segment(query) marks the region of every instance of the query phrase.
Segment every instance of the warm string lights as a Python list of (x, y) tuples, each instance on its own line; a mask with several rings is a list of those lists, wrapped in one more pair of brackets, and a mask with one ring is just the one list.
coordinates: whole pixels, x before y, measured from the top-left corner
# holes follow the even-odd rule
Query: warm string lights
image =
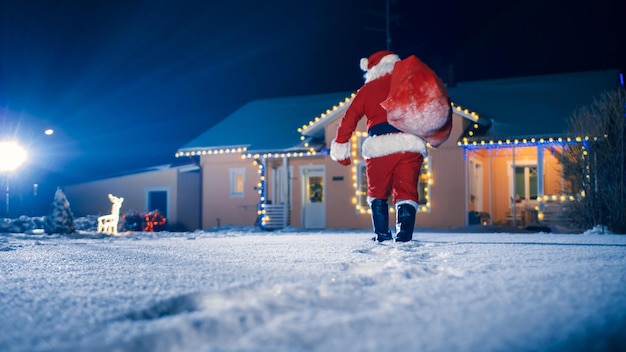
[[(351, 95), (347, 97), (342, 101), (337, 104), (330, 109), (328, 109), (323, 113), (313, 119), (306, 124), (296, 130), (301, 134), (309, 128), (327, 117), (333, 112), (342, 107), (350, 101), (356, 94), (357, 93), (352, 93)], [(300, 138), (303, 139), (304, 135)]]
[(543, 221), (545, 217), (544, 205), (548, 203), (564, 203), (573, 201), (578, 200), (584, 196), (584, 192), (580, 192), (582, 193), (578, 195), (548, 195), (538, 196), (537, 199), (538, 204), (533, 208), (537, 213), (537, 221)]
[[(494, 139), (486, 140), (472, 140), (466, 137), (456, 143), (457, 145), (467, 149), (488, 148), (504, 148), (549, 145), (562, 145), (566, 143), (581, 143), (592, 140), (597, 141), (601, 139), (600, 137), (581, 136), (577, 137), (542, 137), (520, 138), (511, 138), (495, 140)], [(476, 129), (478, 124), (474, 124)]]
[(266, 187), (265, 166), (263, 162), (259, 162), (256, 158), (253, 163), (258, 167), (259, 182), (257, 184), (257, 189), (259, 197), (258, 199), (257, 212), (258, 225), (263, 229), (265, 229), (271, 218), (267, 215), (265, 207), (266, 207)]
[(174, 157), (184, 157), (182, 156), (189, 157), (194, 156), (213, 155), (217, 155), (238, 153), (242, 153), (247, 151), (247, 147), (238, 147), (234, 148), (223, 148), (217, 149), (203, 148), (199, 148), (195, 150), (183, 151), (177, 152)]
[(154, 232), (155, 228), (156, 227), (164, 225), (166, 222), (166, 218), (157, 211), (155, 211), (157, 210), (146, 213), (144, 216), (145, 225), (143, 229), (143, 231), (148, 232)]
[(305, 151), (297, 152), (288, 152), (274, 153), (254, 154), (250, 153), (246, 154), (242, 154), (242, 159), (255, 159), (264, 158), (262, 159), (282, 158), (301, 157), (322, 156), (326, 156), (327, 154), (325, 150), (319, 151), (315, 151), (313, 148), (308, 151), (304, 152)]
[[(364, 202), (359, 201), (367, 198), (367, 193), (366, 188), (361, 190), (358, 173), (361, 165), (364, 161), (358, 157), (357, 151), (359, 147), (359, 141), (363, 138), (367, 138), (367, 132), (356, 131), (351, 138), (351, 175), (352, 183), (355, 195), (352, 199), (352, 203), (355, 207), (356, 212), (359, 214), (371, 214), (371, 210), (368, 205), (364, 205)], [(430, 158), (425, 156), (422, 166), (422, 172), (420, 175), (420, 184), (423, 184), (423, 188), (420, 191), (420, 197), (426, 200), (426, 204), (422, 204), (418, 206), (418, 212), (430, 212), (431, 208), (430, 199), (430, 187), (434, 184), (432, 172), (430, 169)], [(390, 212), (395, 212), (395, 208), (390, 208)]]
[(470, 111), (466, 108), (464, 108), (458, 105), (453, 102), (451, 102), (451, 107), (453, 108), (453, 112), (459, 115), (467, 118), (475, 122), (477, 122), (478, 121), (480, 117), (479, 116), (476, 112), (472, 111)]
[(433, 184), (432, 172), (430, 168), (430, 159), (427, 155), (423, 160), (422, 167), (424, 169), (420, 175), (421, 178), (425, 178), (425, 182), (421, 182), (424, 184), (421, 195), (426, 200), (426, 204), (418, 206), (418, 211), (425, 212), (430, 212), (431, 203), (430, 202), (430, 188)]

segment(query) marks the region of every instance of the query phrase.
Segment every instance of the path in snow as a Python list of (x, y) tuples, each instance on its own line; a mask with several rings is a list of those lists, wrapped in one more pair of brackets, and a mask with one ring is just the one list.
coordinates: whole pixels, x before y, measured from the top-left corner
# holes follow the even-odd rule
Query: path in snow
[(123, 351), (148, 350), (267, 351), (307, 350), (332, 351), (355, 350), (486, 351), (509, 350), (600, 350), (612, 346), (626, 347), (626, 338), (619, 334), (626, 328), (626, 236), (609, 235), (495, 234), (415, 234), (418, 241), (402, 244), (370, 242), (368, 232), (334, 233), (195, 233), (177, 234), (140, 234), (119, 238), (100, 236), (95, 238), (21, 235), (0, 235), (0, 351), (118, 350)]

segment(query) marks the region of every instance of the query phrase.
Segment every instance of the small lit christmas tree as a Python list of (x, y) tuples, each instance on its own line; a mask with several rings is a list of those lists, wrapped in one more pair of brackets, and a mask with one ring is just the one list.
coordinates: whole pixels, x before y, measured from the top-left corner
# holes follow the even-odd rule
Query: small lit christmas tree
[(55, 233), (62, 234), (71, 234), (76, 233), (76, 228), (74, 224), (74, 217), (70, 208), (70, 204), (61, 188), (57, 188), (52, 206), (52, 212), (45, 217), (43, 226), (46, 233), (51, 234)]

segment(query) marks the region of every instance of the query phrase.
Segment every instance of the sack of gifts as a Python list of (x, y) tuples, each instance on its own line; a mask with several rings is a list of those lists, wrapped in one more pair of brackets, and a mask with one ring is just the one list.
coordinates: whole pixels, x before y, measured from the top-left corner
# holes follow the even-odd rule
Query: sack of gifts
[(438, 147), (448, 139), (452, 126), (452, 111), (447, 91), (441, 79), (424, 63), (412, 54), (406, 59), (396, 62), (392, 72), (390, 92), (387, 99), (380, 104), (388, 113), (388, 122), (403, 132), (421, 137), (434, 148)]

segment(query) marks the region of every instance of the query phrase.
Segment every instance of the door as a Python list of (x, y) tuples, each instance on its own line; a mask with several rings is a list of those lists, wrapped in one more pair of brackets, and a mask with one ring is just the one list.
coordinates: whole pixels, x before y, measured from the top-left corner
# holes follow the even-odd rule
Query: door
[(168, 214), (167, 199), (168, 195), (166, 190), (153, 190), (148, 192), (147, 201), (147, 210), (150, 211), (158, 210), (158, 211), (163, 217), (167, 218)]
[(302, 168), (303, 209), (302, 211), (303, 227), (308, 229), (325, 228), (325, 210), (326, 212), (325, 201), (326, 197), (325, 192), (325, 172), (323, 166), (306, 166)]
[(519, 195), (522, 200), (537, 200), (537, 169), (536, 165), (532, 165), (528, 166), (515, 166), (515, 179), (514, 184), (516, 197)]

